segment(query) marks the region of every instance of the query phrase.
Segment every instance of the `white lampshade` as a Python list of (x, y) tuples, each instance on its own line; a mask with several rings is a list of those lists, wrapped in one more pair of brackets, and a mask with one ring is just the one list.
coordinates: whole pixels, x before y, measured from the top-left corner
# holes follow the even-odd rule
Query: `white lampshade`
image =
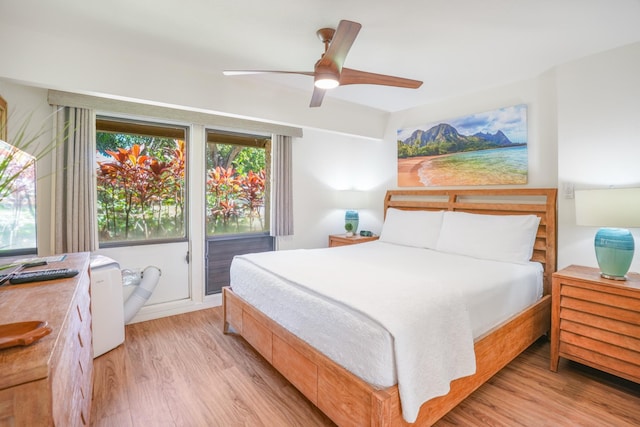
[(355, 190), (341, 190), (335, 192), (335, 203), (337, 208), (342, 209), (360, 209), (368, 207), (369, 196), (368, 192)]
[(577, 225), (605, 227), (618, 227), (627, 228), (640, 227), (640, 188), (620, 188), (618, 189), (609, 189), (575, 190), (575, 198), (576, 220)]

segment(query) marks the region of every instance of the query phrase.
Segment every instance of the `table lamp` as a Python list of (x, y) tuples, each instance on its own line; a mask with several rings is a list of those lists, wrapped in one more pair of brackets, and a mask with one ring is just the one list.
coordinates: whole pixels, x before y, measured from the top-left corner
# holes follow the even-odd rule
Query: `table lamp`
[(640, 188), (620, 188), (612, 189), (575, 190), (576, 224), (584, 226), (597, 226), (602, 227), (596, 233), (594, 243), (596, 256), (602, 277), (615, 280), (626, 280), (625, 276), (629, 269), (633, 259), (634, 251), (634, 239), (628, 227), (640, 227)]
[(338, 192), (339, 202), (342, 207), (346, 207), (345, 218), (345, 229), (348, 235), (356, 234), (359, 224), (359, 214), (358, 209), (366, 206), (367, 198), (367, 193), (363, 191), (353, 190), (343, 190)]

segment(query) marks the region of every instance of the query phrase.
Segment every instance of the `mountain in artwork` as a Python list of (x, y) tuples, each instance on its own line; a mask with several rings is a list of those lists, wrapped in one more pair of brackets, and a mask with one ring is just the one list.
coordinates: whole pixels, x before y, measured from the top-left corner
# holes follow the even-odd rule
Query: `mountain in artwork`
[(481, 150), (524, 145), (519, 143), (514, 143), (500, 130), (493, 134), (479, 132), (472, 135), (463, 135), (459, 133), (455, 127), (445, 123), (441, 123), (427, 130), (417, 129), (407, 138), (403, 140), (398, 140), (398, 157), (428, 156), (460, 152)]

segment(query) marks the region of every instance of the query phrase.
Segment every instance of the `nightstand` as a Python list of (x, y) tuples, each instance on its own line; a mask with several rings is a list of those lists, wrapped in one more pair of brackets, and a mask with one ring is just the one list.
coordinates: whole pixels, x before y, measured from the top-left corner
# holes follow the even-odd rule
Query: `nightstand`
[(552, 312), (550, 370), (557, 372), (560, 356), (601, 370), (635, 382), (640, 383), (640, 274), (630, 272), (626, 281), (607, 280), (601, 277), (598, 269), (573, 265), (553, 274), (552, 287)]
[(349, 237), (344, 234), (340, 234), (336, 235), (329, 235), (329, 247), (333, 247), (349, 245), (362, 243), (377, 240), (380, 236), (371, 236), (367, 237), (356, 235)]

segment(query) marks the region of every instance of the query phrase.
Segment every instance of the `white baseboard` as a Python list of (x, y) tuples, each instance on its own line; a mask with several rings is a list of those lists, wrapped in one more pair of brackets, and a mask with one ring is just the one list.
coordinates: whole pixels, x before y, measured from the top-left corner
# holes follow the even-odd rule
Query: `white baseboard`
[(194, 311), (218, 306), (222, 305), (222, 295), (220, 293), (205, 297), (202, 302), (197, 302), (190, 299), (175, 301), (147, 306), (143, 306), (133, 319), (128, 324), (136, 323), (160, 318)]

